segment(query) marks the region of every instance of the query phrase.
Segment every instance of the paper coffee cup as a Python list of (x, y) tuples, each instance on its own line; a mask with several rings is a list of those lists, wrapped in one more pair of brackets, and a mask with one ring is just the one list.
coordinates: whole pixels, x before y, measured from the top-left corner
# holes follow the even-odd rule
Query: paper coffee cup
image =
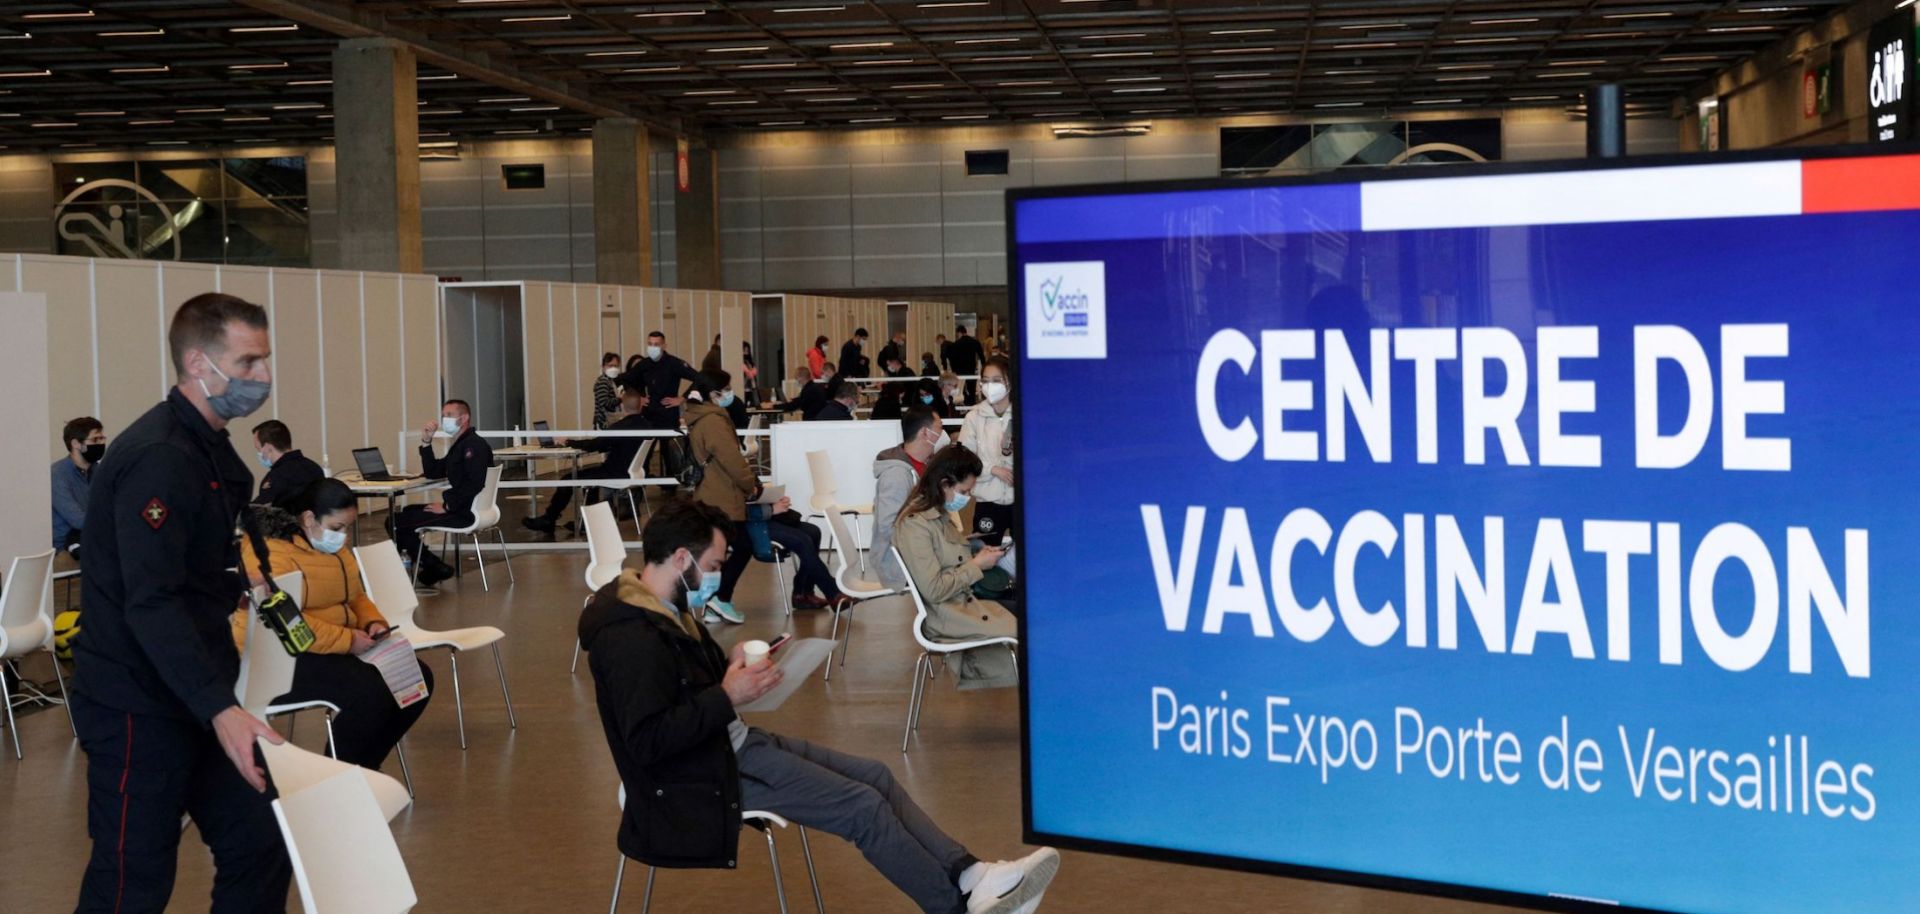
[(770, 645), (765, 641), (756, 639), (747, 641), (743, 646), (745, 664), (749, 667), (755, 666), (768, 657), (770, 650)]

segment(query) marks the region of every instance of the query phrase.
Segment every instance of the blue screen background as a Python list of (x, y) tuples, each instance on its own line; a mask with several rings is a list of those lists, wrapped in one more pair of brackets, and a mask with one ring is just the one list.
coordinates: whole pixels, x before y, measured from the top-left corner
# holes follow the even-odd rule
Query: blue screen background
[[(1106, 263), (1106, 360), (1020, 359), (1017, 377), (1030, 762), (1032, 828), (1046, 834), (1536, 894), (1560, 893), (1685, 912), (1913, 911), (1920, 907), (1920, 738), (1916, 738), (1915, 423), (1914, 292), (1920, 212), (1371, 233), (1357, 231), (1357, 188), (1260, 188), (1098, 198), (1092, 210), (1048, 199), (1015, 203), (1015, 309), (1021, 309), (1021, 263), (1098, 260)], [(1394, 462), (1375, 465), (1350, 419), (1347, 463), (1223, 461), (1208, 449), (1195, 415), (1195, 369), (1202, 346), (1219, 329), (1345, 328), (1364, 376), (1367, 326), (1508, 326), (1528, 345), (1541, 325), (1599, 326), (1600, 357), (1565, 362), (1565, 377), (1596, 381), (1597, 411), (1566, 418), (1565, 431), (1602, 436), (1602, 468), (1507, 466), (1492, 435), (1484, 467), (1462, 461), (1458, 361), (1440, 366), (1439, 463), (1415, 463), (1411, 364), (1394, 363)], [(1507, 630), (1510, 642), (1538, 518), (1564, 519), (1598, 660), (1573, 660), (1564, 636), (1542, 634), (1531, 656), (1487, 653), (1462, 603), (1459, 650), (1407, 647), (1404, 627), (1383, 647), (1360, 646), (1340, 623), (1316, 643), (1254, 637), (1244, 616), (1228, 615), (1221, 635), (1200, 632), (1223, 509), (1246, 508), (1262, 577), (1276, 525), (1295, 506), (1316, 508), (1335, 530), (1360, 509), (1426, 515), (1428, 644), (1437, 630), (1433, 514), (1454, 514), (1478, 564), (1483, 516), (1505, 517)], [(1580, 522), (1590, 518), (1680, 523), (1684, 569), (1708, 529), (1735, 520), (1760, 533), (1784, 578), (1787, 526), (1808, 526), (1842, 595), (1842, 529), (1871, 531), (1872, 678), (1848, 678), (1816, 613), (1812, 676), (1788, 673), (1785, 591), (1774, 646), (1756, 668), (1735, 674), (1713, 664), (1685, 624), (1683, 665), (1659, 664), (1653, 557), (1632, 558), (1632, 661), (1607, 660), (1604, 557), (1581, 550)], [(1753, 418), (1749, 434), (1792, 438), (1791, 473), (1722, 470), (1719, 413), (1700, 457), (1680, 470), (1635, 469), (1633, 460), (1632, 327), (1676, 323), (1694, 332), (1718, 372), (1720, 324), (1788, 322), (1791, 357), (1750, 361), (1750, 377), (1786, 381), (1786, 415)], [(1667, 801), (1630, 791), (1616, 725), (1626, 725), (1637, 754), (1650, 726), (1662, 744), (1765, 754), (1768, 736), (1808, 737), (1813, 759), (1872, 764), (1873, 820), (1709, 806)], [(1520, 785), (1391, 773), (1394, 707), (1415, 707), (1427, 724), (1509, 730), (1521, 737)], [(1266, 762), (1262, 704), (1268, 694), (1291, 697), (1293, 712), (1372, 720), (1383, 742), (1374, 771), (1333, 771)], [(1190, 702), (1250, 709), (1251, 759), (1193, 756), (1152, 744), (1150, 690), (1160, 685)], [(1160, 505), (1170, 551), (1179, 552), (1186, 506), (1208, 507), (1188, 630), (1169, 633), (1163, 622), (1139, 506)], [(1605, 760), (1600, 793), (1554, 792), (1539, 784), (1534, 752), (1565, 715), (1575, 739), (1595, 739)], [(1404, 607), (1401, 556), (1366, 550), (1358, 567), (1361, 600)], [(1301, 547), (1292, 583), (1302, 603), (1334, 602), (1331, 558)], [(1734, 562), (1715, 583), (1723, 626), (1744, 632), (1753, 590)], [(1221, 374), (1221, 416), (1259, 418), (1259, 385), (1230, 366)], [(1319, 360), (1288, 370), (1315, 383), (1313, 412), (1288, 414), (1290, 427), (1321, 429)], [(1519, 428), (1538, 459), (1533, 395)]]

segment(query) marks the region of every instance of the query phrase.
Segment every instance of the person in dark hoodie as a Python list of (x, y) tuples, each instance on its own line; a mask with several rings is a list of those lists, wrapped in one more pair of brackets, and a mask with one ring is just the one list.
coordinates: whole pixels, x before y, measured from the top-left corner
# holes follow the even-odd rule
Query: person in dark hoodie
[(741, 809), (761, 809), (853, 842), (882, 875), (928, 914), (1027, 914), (1035, 909), (1059, 866), (1059, 853), (1044, 847), (1016, 861), (982, 862), (938, 828), (896, 781), (884, 763), (844, 754), (806, 741), (746, 726), (733, 710), (771, 691), (782, 675), (769, 659), (747, 666), (741, 646), (726, 654), (700, 623), (697, 615), (717, 588), (733, 521), (713, 506), (679, 499), (654, 512), (642, 533), (643, 567), (626, 570), (592, 597), (579, 620), (578, 636), (588, 656), (600, 719), (627, 796), (616, 842), (624, 855), (654, 867), (729, 868), (736, 866)]

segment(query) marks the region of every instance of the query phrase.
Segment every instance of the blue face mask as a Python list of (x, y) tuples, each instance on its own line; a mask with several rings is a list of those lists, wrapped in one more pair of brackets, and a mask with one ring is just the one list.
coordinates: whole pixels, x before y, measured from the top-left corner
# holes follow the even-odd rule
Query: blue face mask
[(930, 394), (922, 394), (920, 398), (922, 403), (925, 405), (932, 405), (935, 401), (935, 397)]
[(715, 397), (714, 404), (722, 408), (728, 408), (733, 404), (735, 397), (731, 391), (725, 391)]
[(273, 461), (268, 458), (264, 453), (257, 453), (257, 460), (263, 468), (272, 469)]
[[(700, 581), (698, 588), (689, 586), (687, 590), (687, 601), (689, 610), (697, 610), (703, 608), (721, 587), (722, 577), (719, 572), (701, 572)], [(682, 582), (685, 587), (685, 579), (683, 574)]]
[(338, 553), (345, 545), (348, 537), (344, 531), (327, 528), (323, 528), (318, 538), (310, 540), (313, 546), (322, 553), (331, 554)]
[(971, 501), (971, 497), (969, 493), (955, 493), (951, 499), (945, 503), (944, 507), (950, 512), (958, 512), (964, 509)]
[(440, 423), (441, 431), (448, 436), (457, 436), (460, 431), (460, 420), (454, 417), (448, 416), (443, 416)]

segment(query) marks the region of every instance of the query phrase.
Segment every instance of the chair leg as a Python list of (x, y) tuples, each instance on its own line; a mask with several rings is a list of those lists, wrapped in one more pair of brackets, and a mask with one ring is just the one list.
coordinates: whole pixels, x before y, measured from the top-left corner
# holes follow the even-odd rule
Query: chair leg
[(578, 659), (582, 646), (580, 641), (576, 638), (576, 644), (570, 665), (570, 675), (577, 673), (577, 667)]
[(442, 534), (443, 551), (451, 552), (452, 558), (452, 565), (457, 579), (463, 574), (463, 563), (461, 558), (459, 544), (456, 536), (450, 533)]
[(415, 792), (405, 751), (403, 738), (400, 742), (396, 743), (395, 750), (403, 775), (403, 779), (411, 799), (415, 796)]
[(806, 828), (802, 826), (797, 828), (802, 845), (810, 882), (816, 907), (817, 914), (824, 914), (824, 904), (811, 851)]
[(509, 718), (510, 729), (517, 729), (517, 721), (516, 721), (499, 648), (499, 642), (495, 641), (491, 646), (504, 701)]
[(323, 710), (324, 718), (327, 735), (326, 752), (328, 756), (337, 760), (337, 745), (335, 741), (333, 729), (333, 712)]
[(643, 896), (643, 905), (642, 914), (648, 914), (650, 907), (651, 894), (653, 890), (654, 882), (657, 872), (657, 868), (649, 867), (648, 874), (648, 878)]
[(617, 914), (618, 906), (620, 898), (626, 860), (624, 852), (620, 856), (609, 910), (609, 914)]
[(823, 682), (830, 681), (831, 673), (833, 666), (833, 653), (838, 650), (841, 615), (841, 608), (836, 605), (829, 610), (832, 614), (830, 632), (830, 653), (824, 664)]
[(780, 868), (776, 844), (771, 827), (766, 832), (766, 836), (772, 868), (772, 873), (778, 907), (781, 914), (789, 914)]
[(11, 733), (12, 740), (17, 760), (23, 759), (12, 702), (12, 695), (6, 683), (5, 667), (10, 664), (0, 662), (0, 702), (5, 705), (7, 727)]
[(476, 559), (483, 585), (483, 590), (490, 590), (485, 569), (484, 553), (480, 545), (480, 542), (477, 533), (469, 534), (475, 548)]
[(923, 687), (923, 668), (928, 665), (928, 655), (923, 651), (916, 661), (916, 665), (913, 671), (906, 725), (904, 729), (901, 750), (903, 754), (907, 751), (911, 735), (914, 728), (916, 711), (919, 693)]
[(641, 535), (641, 522), (640, 513), (635, 501), (633, 487), (629, 486), (626, 490), (626, 496), (629, 503), (630, 517), (634, 526), (637, 540)]
[(74, 722), (71, 710), (70, 696), (64, 680), (64, 675), (59, 658), (49, 650), (49, 655), (52, 661), (61, 693), (63, 706), (69, 719), (70, 729), (77, 740), (77, 726)]
[(457, 651), (449, 653), (451, 672), (454, 686), (456, 705), (456, 711), (460, 743), (463, 751), (467, 749), (467, 743), (464, 728), (464, 715), (457, 656)]
[(509, 573), (510, 585), (517, 582), (511, 563), (511, 559), (503, 531), (496, 525), (493, 529), (501, 551), (503, 561)]
[(417, 589), (421, 562), (424, 552), (425, 535), (422, 535), (419, 539), (417, 546), (412, 567), (412, 583)]

